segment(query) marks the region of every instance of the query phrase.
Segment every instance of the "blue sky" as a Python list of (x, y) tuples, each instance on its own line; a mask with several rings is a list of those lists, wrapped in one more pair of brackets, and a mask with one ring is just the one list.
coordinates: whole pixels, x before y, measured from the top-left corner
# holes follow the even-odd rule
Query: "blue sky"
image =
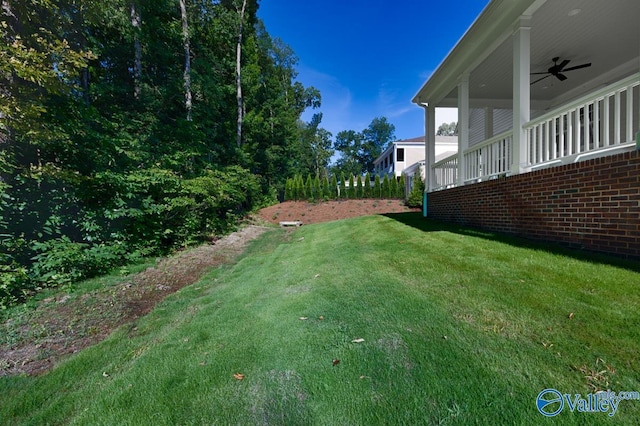
[[(299, 59), (297, 80), (306, 86), (314, 86), (321, 91), (323, 120), (321, 126), (336, 135), (341, 130), (361, 131), (366, 128), (374, 117), (385, 116), (396, 128), (396, 139), (413, 138), (424, 134), (424, 110), (410, 102), (412, 98), (488, 3), (486, 0), (261, 0), (258, 15), (264, 22), (267, 30), (272, 37), (279, 37), (294, 50)], [(437, 112), (436, 123), (458, 121), (454, 110)], [(307, 122), (316, 110), (306, 112), (303, 117)]]

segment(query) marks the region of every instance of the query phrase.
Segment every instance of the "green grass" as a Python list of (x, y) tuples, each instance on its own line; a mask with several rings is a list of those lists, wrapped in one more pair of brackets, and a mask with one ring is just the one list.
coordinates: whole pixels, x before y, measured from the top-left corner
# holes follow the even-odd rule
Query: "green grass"
[[(0, 378), (0, 424), (172, 425), (177, 424), (382, 424), (611, 424), (638, 424), (640, 401), (622, 401), (613, 420), (605, 414), (569, 412), (567, 408), (551, 420), (537, 412), (535, 398), (545, 388), (586, 395), (594, 390), (640, 391), (640, 277), (638, 264), (557, 249), (427, 221), (414, 214), (374, 216), (302, 227), (294, 232), (275, 230), (263, 236), (236, 265), (219, 268), (197, 283), (171, 296), (148, 316), (118, 330), (109, 339), (68, 359), (45, 376)], [(244, 380), (234, 380), (234, 373), (245, 374)]]

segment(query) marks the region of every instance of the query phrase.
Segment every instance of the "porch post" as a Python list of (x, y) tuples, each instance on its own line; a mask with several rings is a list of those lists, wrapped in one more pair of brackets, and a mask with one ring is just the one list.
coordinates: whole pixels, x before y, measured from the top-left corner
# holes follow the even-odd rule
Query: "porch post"
[(492, 107), (485, 107), (484, 121), (484, 128), (485, 132), (484, 137), (485, 140), (492, 138), (494, 135), (493, 123), (494, 117), (493, 113), (495, 109)]
[(466, 179), (466, 166), (464, 158), (464, 152), (468, 149), (469, 143), (469, 74), (464, 74), (461, 78), (458, 87), (458, 185), (463, 186)]
[(435, 122), (435, 106), (431, 103), (422, 105), (425, 111), (425, 171), (424, 169), (425, 177), (424, 186), (425, 188), (423, 198), (423, 216), (428, 217), (428, 194), (436, 183), (432, 165), (435, 163), (435, 137), (436, 133)]
[(432, 104), (422, 106), (425, 108), (425, 189), (428, 193), (432, 189), (435, 183), (433, 171), (432, 167), (435, 162), (435, 138), (436, 134), (435, 121), (435, 108)]
[(526, 133), (523, 127), (530, 119), (530, 17), (526, 16), (521, 16), (517, 25), (513, 37), (513, 149), (513, 153), (511, 169), (511, 174), (518, 174), (524, 172), (527, 165)]

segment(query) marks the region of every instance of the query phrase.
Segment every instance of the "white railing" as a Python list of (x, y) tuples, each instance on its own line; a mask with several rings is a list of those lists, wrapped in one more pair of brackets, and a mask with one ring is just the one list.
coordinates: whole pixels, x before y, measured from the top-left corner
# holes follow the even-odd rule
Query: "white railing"
[(437, 190), (449, 188), (454, 186), (457, 184), (458, 168), (458, 155), (455, 154), (437, 162), (432, 166), (433, 176), (432, 174), (433, 179), (431, 185), (431, 190)]
[(513, 135), (512, 131), (508, 131), (489, 139), (466, 150), (464, 154), (465, 172), (465, 182), (474, 181), (480, 181), (494, 178), (506, 174), (510, 171), (512, 160), (512, 147)]
[(550, 112), (528, 123), (525, 127), (527, 137), (526, 142), (527, 166), (533, 169), (553, 165), (570, 163), (590, 157), (595, 157), (607, 151), (618, 151), (628, 149), (634, 144), (634, 137), (638, 130), (640, 77), (639, 73), (592, 93), (558, 109)]

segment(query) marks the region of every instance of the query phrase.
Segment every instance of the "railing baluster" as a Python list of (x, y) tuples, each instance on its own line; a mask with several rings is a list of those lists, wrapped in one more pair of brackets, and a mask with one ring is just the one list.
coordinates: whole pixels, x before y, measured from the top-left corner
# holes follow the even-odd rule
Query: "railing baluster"
[(600, 123), (600, 104), (601, 100), (594, 101), (593, 119), (594, 129), (593, 136), (594, 140), (593, 141), (594, 149), (597, 149), (601, 147)]
[(620, 120), (621, 116), (620, 105), (620, 92), (619, 90), (615, 92), (614, 99), (614, 139), (613, 144), (617, 144), (620, 143), (621, 129), (621, 125)]
[(626, 89), (626, 98), (627, 102), (626, 111), (626, 122), (627, 126), (626, 135), (626, 142), (631, 142), (634, 136), (633, 131), (634, 116), (633, 111), (633, 86), (629, 85)]

